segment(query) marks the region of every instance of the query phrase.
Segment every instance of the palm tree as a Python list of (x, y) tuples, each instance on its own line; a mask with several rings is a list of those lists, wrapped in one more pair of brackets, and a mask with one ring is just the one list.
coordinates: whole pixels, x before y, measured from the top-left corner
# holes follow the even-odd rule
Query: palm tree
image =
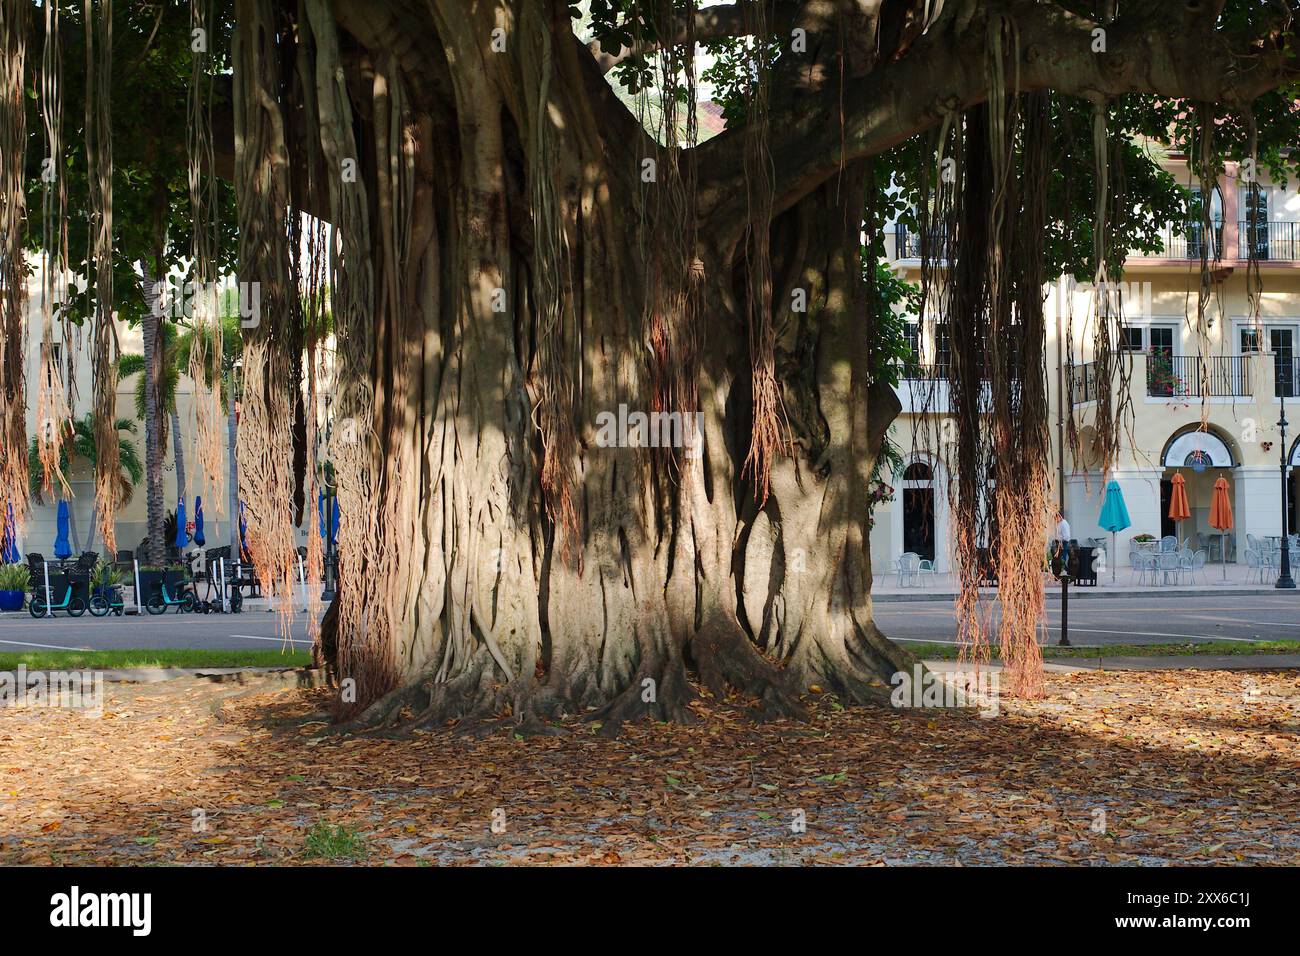
[[(60, 444), (60, 469), (66, 474), (71, 464), (77, 459), (84, 460), (92, 470), (97, 462), (97, 446), (94, 434), (94, 413), (87, 413), (84, 417), (73, 421), (70, 434)], [(144, 469), (135, 443), (128, 438), (119, 437), (119, 465), (117, 496), (120, 504), (125, 505), (132, 499), (135, 485), (143, 479)], [(31, 497), (38, 503), (43, 504), (45, 495), (44, 472), (40, 459), (38, 440), (32, 437), (29, 447), (29, 485)], [(97, 524), (98, 504), (97, 500), (92, 511), (91, 527), (88, 533), (86, 551), (93, 547)], [(137, 430), (136, 421), (120, 417), (116, 422), (116, 430), (134, 435)]]
[[(193, 333), (189, 331), (178, 337), (175, 323), (162, 321), (158, 323), (158, 345), (162, 351), (162, 372), (160, 387), (161, 414), (158, 421), (160, 446), (165, 445), (170, 431), (172, 437), (178, 502), (184, 498), (186, 481), (185, 460), (176, 398), (180, 377), (188, 364), (189, 345), (181, 349), (181, 342)], [(129, 353), (119, 356), (118, 381), (146, 370), (145, 355)], [(141, 374), (135, 385), (135, 408), (138, 419), (147, 420), (147, 375)]]

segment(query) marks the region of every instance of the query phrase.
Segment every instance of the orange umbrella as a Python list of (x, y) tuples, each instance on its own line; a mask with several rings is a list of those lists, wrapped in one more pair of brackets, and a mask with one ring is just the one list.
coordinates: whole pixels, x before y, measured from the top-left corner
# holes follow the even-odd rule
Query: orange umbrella
[(1225, 478), (1221, 476), (1215, 481), (1209, 519), (1210, 526), (1221, 531), (1221, 561), (1223, 565), (1223, 574), (1226, 581), (1226, 532), (1233, 529), (1234, 525), (1231, 502), (1228, 493), (1228, 484)]
[(1175, 473), (1172, 480), (1172, 487), (1171, 502), (1168, 517), (1176, 522), (1190, 518), (1190, 510), (1185, 488), (1185, 480), (1180, 473)]
[(1175, 473), (1172, 480), (1172, 490), (1170, 507), (1168, 517), (1176, 523), (1176, 529), (1179, 536), (1179, 542), (1181, 545), (1181, 528), (1178, 527), (1178, 523), (1190, 517), (1190, 511), (1185, 488), (1185, 480), (1180, 473)]

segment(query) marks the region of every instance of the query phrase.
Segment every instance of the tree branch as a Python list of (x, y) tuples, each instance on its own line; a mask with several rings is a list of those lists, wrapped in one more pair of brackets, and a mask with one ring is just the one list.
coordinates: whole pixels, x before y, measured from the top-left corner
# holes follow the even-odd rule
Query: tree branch
[[(696, 11), (693, 18), (694, 36), (696, 41), (749, 35), (746, 11), (763, 0), (743, 0), (732, 5), (711, 7)], [(768, 5), (768, 21), (773, 34), (788, 33), (804, 8), (810, 6), (829, 6), (829, 0), (778, 0)], [(605, 53), (598, 40), (587, 44), (602, 73), (607, 73), (619, 64), (636, 55), (644, 55), (662, 48), (665, 44), (659, 41), (649, 41), (630, 47), (625, 46), (616, 54)], [(687, 43), (689, 35), (687, 17), (679, 17), (667, 46), (678, 46)]]
[[(939, 124), (945, 116), (972, 107), (987, 98), (985, 63), (988, 24), (994, 15), (1007, 15), (1018, 29), (1018, 70), (1007, 70), (1009, 87), (1019, 78), (1020, 91), (1044, 89), (1088, 99), (1111, 98), (1131, 93), (1243, 106), (1268, 91), (1300, 79), (1300, 48), (1293, 24), (1282, 37), (1240, 36), (1205, 28), (1203, 2), (1177, 0), (1102, 25), (1050, 3), (1006, 0), (990, 3), (975, 17), (947, 15), (898, 59), (880, 65), (865, 76), (847, 80), (843, 92), (832, 83), (816, 101), (803, 101), (788, 115), (770, 117), (770, 147), (777, 191), (775, 213), (788, 208), (853, 159), (876, 155)], [(742, 129), (732, 129), (699, 146), (701, 212), (704, 217), (743, 226), (748, 215), (743, 180)], [(1105, 53), (1093, 52), (1095, 28), (1105, 29)], [(841, 99), (849, 106), (841, 126), (838, 105)], [(1181, 9), (1182, 17), (1171, 23), (1171, 15)]]

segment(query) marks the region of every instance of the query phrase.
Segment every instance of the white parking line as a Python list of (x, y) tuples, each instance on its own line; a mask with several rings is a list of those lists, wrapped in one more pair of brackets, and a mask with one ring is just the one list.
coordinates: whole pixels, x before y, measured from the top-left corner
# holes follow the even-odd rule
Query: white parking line
[(46, 649), (73, 651), (88, 651), (93, 649), (82, 647), (72, 647), (64, 645), (53, 645), (19, 641), (0, 640), (0, 644), (22, 646)]
[[(269, 637), (240, 634), (230, 634), (229, 636), (233, 638), (238, 638), (285, 643), (287, 640), (277, 637)], [(311, 645), (312, 641), (308, 640), (292, 639), (288, 639), (287, 643)]]
[(1086, 628), (1082, 628), (1071, 626), (1069, 632), (1114, 634), (1136, 636), (1177, 638), (1183, 640), (1193, 639), (1211, 641), (1235, 641), (1249, 643), (1254, 643), (1267, 638), (1238, 638), (1219, 635), (1210, 636), (1156, 632)]

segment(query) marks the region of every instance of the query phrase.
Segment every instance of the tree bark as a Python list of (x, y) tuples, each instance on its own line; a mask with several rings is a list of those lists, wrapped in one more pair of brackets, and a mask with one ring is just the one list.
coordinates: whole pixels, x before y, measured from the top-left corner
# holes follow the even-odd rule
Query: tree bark
[(152, 275), (146, 270), (142, 280), (146, 309), (141, 321), (145, 384), (145, 460), (147, 533), (144, 557), (150, 565), (162, 566), (166, 559), (164, 491), (163, 486), (163, 448), (161, 434), (161, 415), (162, 347), (157, 282), (163, 273), (160, 252), (156, 255)]

